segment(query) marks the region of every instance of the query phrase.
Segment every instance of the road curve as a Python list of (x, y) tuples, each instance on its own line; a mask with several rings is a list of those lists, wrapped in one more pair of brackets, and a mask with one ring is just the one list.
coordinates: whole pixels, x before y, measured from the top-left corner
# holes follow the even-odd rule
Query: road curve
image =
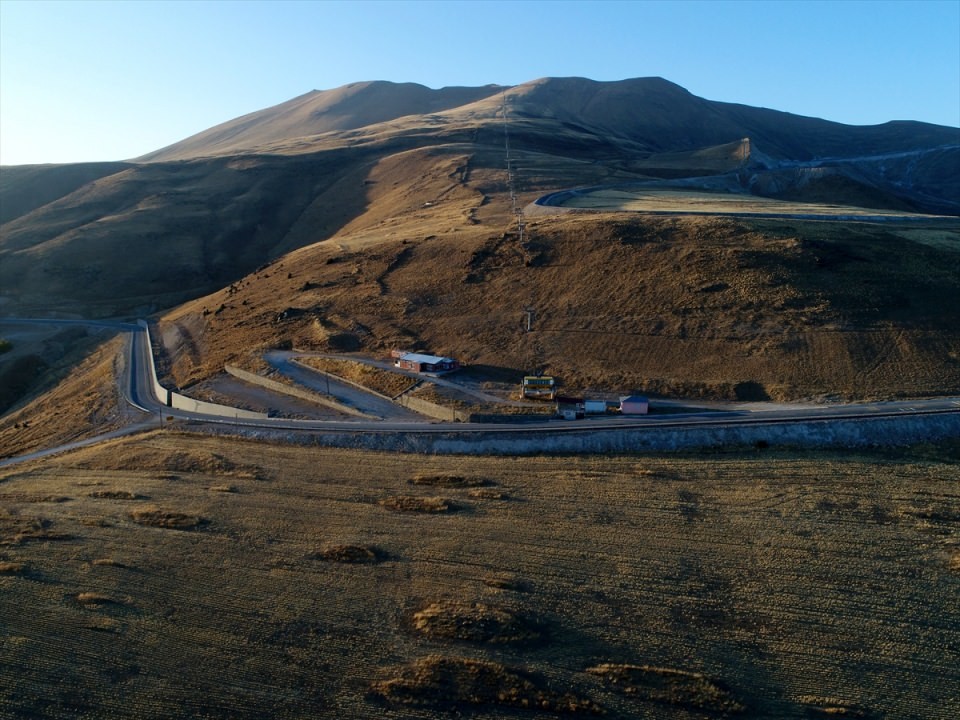
[[(731, 410), (631, 417), (590, 417), (575, 422), (556, 419), (510, 423), (465, 423), (412, 421), (408, 419), (366, 420), (312, 420), (273, 418), (248, 419), (195, 412), (168, 407), (154, 395), (151, 374), (153, 358), (147, 334), (140, 326), (127, 323), (110, 323), (105, 321), (0, 319), (0, 323), (29, 322), (72, 324), (89, 324), (121, 330), (128, 333), (127, 360), (120, 390), (129, 404), (155, 417), (161, 425), (171, 419), (197, 424), (234, 427), (238, 429), (356, 434), (446, 434), (487, 436), (501, 434), (506, 436), (519, 433), (549, 435), (650, 429), (717, 428), (893, 418), (911, 418), (946, 414), (960, 416), (960, 398), (953, 397), (826, 406), (786, 408), (780, 406), (770, 410)], [(18, 458), (7, 458), (2, 466), (40, 455), (32, 454)], [(71, 444), (41, 452), (48, 454), (77, 446)]]

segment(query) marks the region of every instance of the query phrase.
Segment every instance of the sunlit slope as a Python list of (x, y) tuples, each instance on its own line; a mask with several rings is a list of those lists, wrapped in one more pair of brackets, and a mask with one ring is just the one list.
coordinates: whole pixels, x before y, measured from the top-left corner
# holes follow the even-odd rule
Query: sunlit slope
[(167, 147), (140, 157), (139, 161), (175, 160), (210, 155), (220, 155), (251, 151), (279, 141), (359, 128), (413, 115), (422, 116), (459, 106), (498, 92), (499, 88), (493, 85), (477, 88), (451, 87), (434, 90), (418, 84), (377, 81), (353, 83), (333, 90), (311, 92), (275, 106), (228, 121)]
[[(292, 255), (224, 291), (185, 305), (164, 318), (162, 327), (183, 327), (202, 350), (178, 355), (172, 368), (176, 381), (183, 386), (220, 371), (225, 361), (257, 366), (259, 351), (286, 343), (305, 350), (332, 350), (332, 336), (379, 354), (395, 347), (422, 347), (478, 365), (527, 371), (543, 370), (561, 377), (569, 388), (637, 389), (668, 395), (738, 399), (857, 398), (960, 393), (960, 312), (952, 299), (960, 293), (960, 228), (709, 218), (558, 215), (529, 223), (522, 243), (501, 206), (476, 208), (476, 198), (464, 192), (447, 210), (448, 231), (433, 235), (427, 216), (383, 219)], [(500, 233), (470, 219), (479, 217), (492, 224), (500, 212)], [(524, 331), (527, 307), (533, 309), (533, 332)], [(372, 228), (389, 239), (370, 240)]]
[[(343, 229), (354, 231), (361, 216), (397, 216), (387, 196), (418, 195), (406, 178), (420, 178), (422, 151), (454, 152), (464, 160), (452, 182), (481, 195), (484, 204), (509, 198), (505, 172), (507, 140), (514, 155), (515, 187), (526, 196), (579, 185), (658, 177), (672, 178), (724, 174), (742, 189), (759, 195), (934, 212), (958, 212), (954, 163), (960, 153), (956, 130), (906, 122), (863, 128), (704, 100), (658, 77), (603, 83), (577, 78), (548, 78), (504, 89), (494, 86), (432, 90), (414, 84), (358, 83), (335, 90), (312, 93), (225, 124), (150, 156), (152, 163), (0, 168), (0, 203), (5, 221), (0, 228), (0, 301), (19, 313), (68, 308), (79, 314), (122, 314), (168, 307), (227, 285), (288, 251), (327, 239)], [(391, 157), (408, 164), (388, 194), (373, 186), (370, 169)], [(422, 235), (440, 235), (451, 229), (441, 211), (437, 226), (422, 229)], [(475, 172), (499, 171), (499, 178), (478, 187)]]

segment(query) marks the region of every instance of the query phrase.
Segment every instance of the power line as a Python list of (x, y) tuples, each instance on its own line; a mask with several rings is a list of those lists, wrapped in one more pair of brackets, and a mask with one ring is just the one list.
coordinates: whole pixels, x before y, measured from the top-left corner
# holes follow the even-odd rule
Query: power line
[(509, 126), (506, 89), (502, 94), (502, 111), (504, 134), (506, 165), (508, 180), (508, 186), (510, 194), (512, 211), (516, 218), (519, 235), (519, 241), (523, 243), (524, 227), (522, 209), (518, 208), (515, 178), (510, 148), (509, 133)]

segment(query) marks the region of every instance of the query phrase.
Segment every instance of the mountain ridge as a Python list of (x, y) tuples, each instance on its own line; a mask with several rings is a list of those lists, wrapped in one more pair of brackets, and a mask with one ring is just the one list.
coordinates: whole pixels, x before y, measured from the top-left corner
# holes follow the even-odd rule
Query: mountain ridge
[[(877, 125), (856, 126), (770, 109), (704, 99), (660, 76), (612, 81), (596, 81), (580, 77), (546, 77), (513, 86), (449, 87), (433, 90), (419, 84), (376, 81), (353, 83), (332, 90), (312, 91), (275, 106), (247, 114), (135, 159), (140, 162), (192, 158), (237, 152), (256, 153), (261, 146), (328, 133), (357, 130), (415, 115), (428, 115), (451, 124), (501, 118), (506, 101), (509, 121), (552, 120), (569, 123), (598, 134), (608, 134), (631, 141), (650, 152), (697, 149), (750, 136), (770, 154), (782, 159), (805, 160), (842, 153), (849, 146), (861, 155), (960, 143), (960, 129), (901, 119)], [(318, 150), (323, 143), (302, 146), (299, 152)]]
[[(478, 220), (480, 209), (507, 196), (505, 140), (509, 139), (516, 189), (525, 203), (551, 191), (578, 186), (727, 174), (726, 186), (762, 196), (960, 215), (960, 141), (960, 130), (903, 121), (859, 128), (775, 111), (706, 100), (665, 79), (656, 77), (603, 82), (582, 78), (543, 78), (514, 86), (451, 87), (434, 90), (415, 83), (361, 82), (328, 91), (315, 91), (219, 125), (148, 155), (149, 161), (58, 166), (17, 166), (0, 168), (0, 285), (7, 302), (33, 307), (78, 304), (100, 315), (166, 307), (217, 289), (289, 251), (352, 231), (400, 222), (404, 213), (430, 214), (423, 203), (441, 207), (440, 199), (454, 195), (474, 198), (432, 235)], [(393, 168), (390, 193), (382, 193), (374, 172), (386, 163)], [(416, 189), (448, 163), (440, 158), (456, 158), (429, 192)], [(736, 156), (748, 137), (750, 155)]]

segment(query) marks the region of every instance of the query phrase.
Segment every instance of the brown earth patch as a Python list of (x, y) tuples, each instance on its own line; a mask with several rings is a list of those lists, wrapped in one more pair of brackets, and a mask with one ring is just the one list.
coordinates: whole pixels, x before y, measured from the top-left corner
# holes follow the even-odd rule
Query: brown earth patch
[(76, 595), (77, 602), (83, 605), (92, 606), (122, 604), (114, 598), (97, 592), (82, 592)]
[(69, 501), (71, 498), (66, 496), (24, 493), (22, 494), (10, 494), (0, 495), (0, 501), (7, 501), (25, 503), (60, 503)]
[(372, 694), (391, 704), (410, 706), (423, 706), (453, 709), (463, 706), (488, 706), (511, 707), (567, 714), (603, 714), (603, 709), (592, 700), (552, 690), (541, 681), (521, 671), (495, 662), (453, 657), (429, 656), (397, 669), (392, 677), (371, 684)]
[(722, 684), (701, 674), (670, 668), (606, 663), (589, 668), (587, 672), (600, 677), (608, 685), (619, 693), (640, 699), (712, 712), (733, 713), (742, 712), (745, 708)]
[(0, 574), (5, 574), (14, 575), (22, 573), (26, 567), (25, 563), (12, 561), (0, 561)]
[(380, 505), (394, 511), (403, 512), (438, 513), (450, 513), (460, 511), (462, 507), (443, 497), (397, 496), (393, 496), (380, 501)]
[(334, 562), (350, 564), (370, 564), (379, 562), (386, 559), (386, 553), (377, 547), (356, 545), (335, 545), (326, 548), (314, 555), (318, 559)]
[(4, 514), (0, 516), (0, 545), (17, 545), (32, 541), (70, 540), (74, 537), (69, 534), (50, 530), (52, 522), (46, 518), (30, 517), (22, 517), (14, 515)]
[(802, 704), (806, 705), (805, 714), (807, 718), (855, 718), (864, 719), (872, 717), (870, 711), (855, 703), (843, 699), (812, 696), (804, 696), (798, 699)]
[(468, 493), (471, 498), (491, 500), (504, 500), (509, 499), (509, 495), (505, 492), (494, 488), (479, 488), (472, 490)]
[(542, 638), (543, 632), (537, 624), (526, 617), (506, 608), (480, 603), (471, 603), (460, 601), (439, 601), (431, 604), (413, 614), (411, 624), (415, 630), (432, 638), (494, 644), (510, 644), (534, 642)]
[(124, 569), (130, 569), (128, 565), (112, 558), (100, 558), (92, 561), (92, 566), (109, 567), (114, 567)]
[(102, 490), (89, 493), (89, 497), (101, 499), (134, 500), (146, 499), (146, 496), (139, 495), (130, 491), (122, 491)]
[(501, 577), (491, 577), (483, 578), (483, 583), (487, 586), (495, 589), (512, 591), (517, 592), (528, 592), (530, 589), (529, 583), (519, 578)]
[(436, 486), (448, 488), (479, 487), (493, 484), (485, 478), (469, 477), (452, 474), (417, 474), (408, 481), (410, 484)]
[(158, 508), (143, 508), (130, 513), (131, 519), (138, 524), (153, 527), (183, 530), (192, 530), (207, 524), (209, 520), (201, 516), (162, 510)]

